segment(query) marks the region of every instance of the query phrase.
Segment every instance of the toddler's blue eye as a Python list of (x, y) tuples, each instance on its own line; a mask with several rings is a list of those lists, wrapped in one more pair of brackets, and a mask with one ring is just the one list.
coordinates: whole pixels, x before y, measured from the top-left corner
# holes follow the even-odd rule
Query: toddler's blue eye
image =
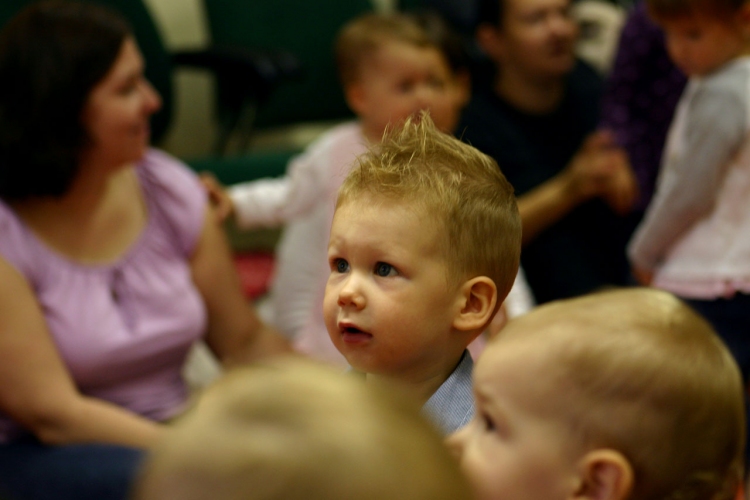
[(382, 277), (385, 277), (395, 273), (395, 270), (393, 266), (389, 264), (382, 262), (378, 262), (375, 267), (375, 274)]
[(340, 273), (344, 273), (348, 271), (349, 267), (349, 265), (347, 261), (343, 259), (336, 259), (334, 262), (334, 266), (333, 266), (336, 271)]

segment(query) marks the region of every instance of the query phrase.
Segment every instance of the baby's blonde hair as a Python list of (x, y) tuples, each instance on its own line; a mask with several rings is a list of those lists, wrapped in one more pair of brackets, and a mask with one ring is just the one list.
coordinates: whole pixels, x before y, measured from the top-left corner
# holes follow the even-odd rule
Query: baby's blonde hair
[(401, 43), (420, 48), (436, 46), (421, 27), (410, 17), (397, 13), (369, 13), (358, 17), (347, 23), (339, 32), (335, 47), (336, 60), (340, 78), (345, 86), (358, 81), (361, 67), (372, 55), (385, 44), (394, 42)]
[(235, 369), (208, 390), (197, 406), (175, 424), (149, 458), (137, 485), (135, 498), (142, 500), (173, 498), (184, 500), (450, 500), (471, 498), (470, 490), (437, 432), (423, 419), (412, 399), (392, 388), (364, 383), (357, 378), (301, 358), (276, 361), (262, 366)]
[(745, 423), (742, 382), (739, 370), (731, 354), (707, 322), (681, 301), (668, 293), (651, 289), (625, 289), (604, 292), (542, 306), (508, 325), (492, 348), (501, 349), (503, 341), (539, 341), (550, 378), (560, 390), (560, 401), (543, 403), (550, 417), (567, 419), (572, 435), (578, 437), (585, 449), (610, 448), (622, 452), (634, 468), (635, 482), (631, 498), (641, 500), (731, 500), (742, 478), (742, 463)]
[(364, 196), (386, 203), (399, 203), (412, 205), (429, 221), (434, 221), (434, 230), (440, 232), (440, 247), (446, 262), (446, 277), (449, 283), (456, 284), (476, 276), (486, 276), (493, 280), (498, 290), (498, 306), (507, 295), (518, 271), (521, 247), (521, 222), (512, 186), (505, 178), (494, 160), (473, 147), (437, 130), (426, 111), (417, 117), (408, 119), (404, 124), (387, 130), (381, 143), (358, 159), (339, 191), (337, 207), (351, 200), (357, 200)]

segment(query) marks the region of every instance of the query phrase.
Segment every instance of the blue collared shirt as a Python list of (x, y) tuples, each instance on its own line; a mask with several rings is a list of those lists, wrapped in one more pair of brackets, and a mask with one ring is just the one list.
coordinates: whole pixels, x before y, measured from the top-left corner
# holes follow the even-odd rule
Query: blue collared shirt
[(459, 363), (449, 377), (438, 389), (423, 406), (422, 413), (445, 435), (451, 434), (465, 425), (471, 420), (474, 414), (474, 401), (472, 387), (472, 381), (473, 361), (469, 352), (465, 350)]

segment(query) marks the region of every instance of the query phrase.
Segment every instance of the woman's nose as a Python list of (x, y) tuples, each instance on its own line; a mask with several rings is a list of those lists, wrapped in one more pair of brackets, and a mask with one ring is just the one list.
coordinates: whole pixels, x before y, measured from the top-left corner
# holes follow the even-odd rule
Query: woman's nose
[(143, 79), (140, 84), (141, 90), (143, 96), (144, 102), (143, 106), (145, 111), (150, 115), (158, 111), (162, 105), (162, 100), (160, 95), (147, 79)]

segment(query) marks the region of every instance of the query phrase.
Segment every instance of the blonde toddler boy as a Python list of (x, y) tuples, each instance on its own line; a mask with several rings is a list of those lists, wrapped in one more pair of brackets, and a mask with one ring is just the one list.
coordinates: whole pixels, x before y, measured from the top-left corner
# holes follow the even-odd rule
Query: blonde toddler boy
[(453, 432), (472, 417), (471, 377), (472, 361), (465, 347), (486, 328), (510, 290), (520, 264), (521, 224), (512, 188), (492, 159), (451, 136), (438, 131), (426, 113), (388, 132), (379, 146), (359, 158), (339, 191), (328, 247), (330, 274), (325, 292), (324, 317), (332, 341), (354, 370), (365, 373), (368, 380), (391, 379), (410, 387), (424, 405), (423, 410), (444, 433)]
[(739, 369), (727, 348), (704, 319), (668, 292), (638, 288), (604, 292), (542, 306), (511, 322), (480, 356), (473, 379), (477, 406), (476, 419), (448, 439), (481, 500), (631, 499), (636, 500), (729, 500), (734, 498), (741, 480), (744, 431), (743, 391)]

